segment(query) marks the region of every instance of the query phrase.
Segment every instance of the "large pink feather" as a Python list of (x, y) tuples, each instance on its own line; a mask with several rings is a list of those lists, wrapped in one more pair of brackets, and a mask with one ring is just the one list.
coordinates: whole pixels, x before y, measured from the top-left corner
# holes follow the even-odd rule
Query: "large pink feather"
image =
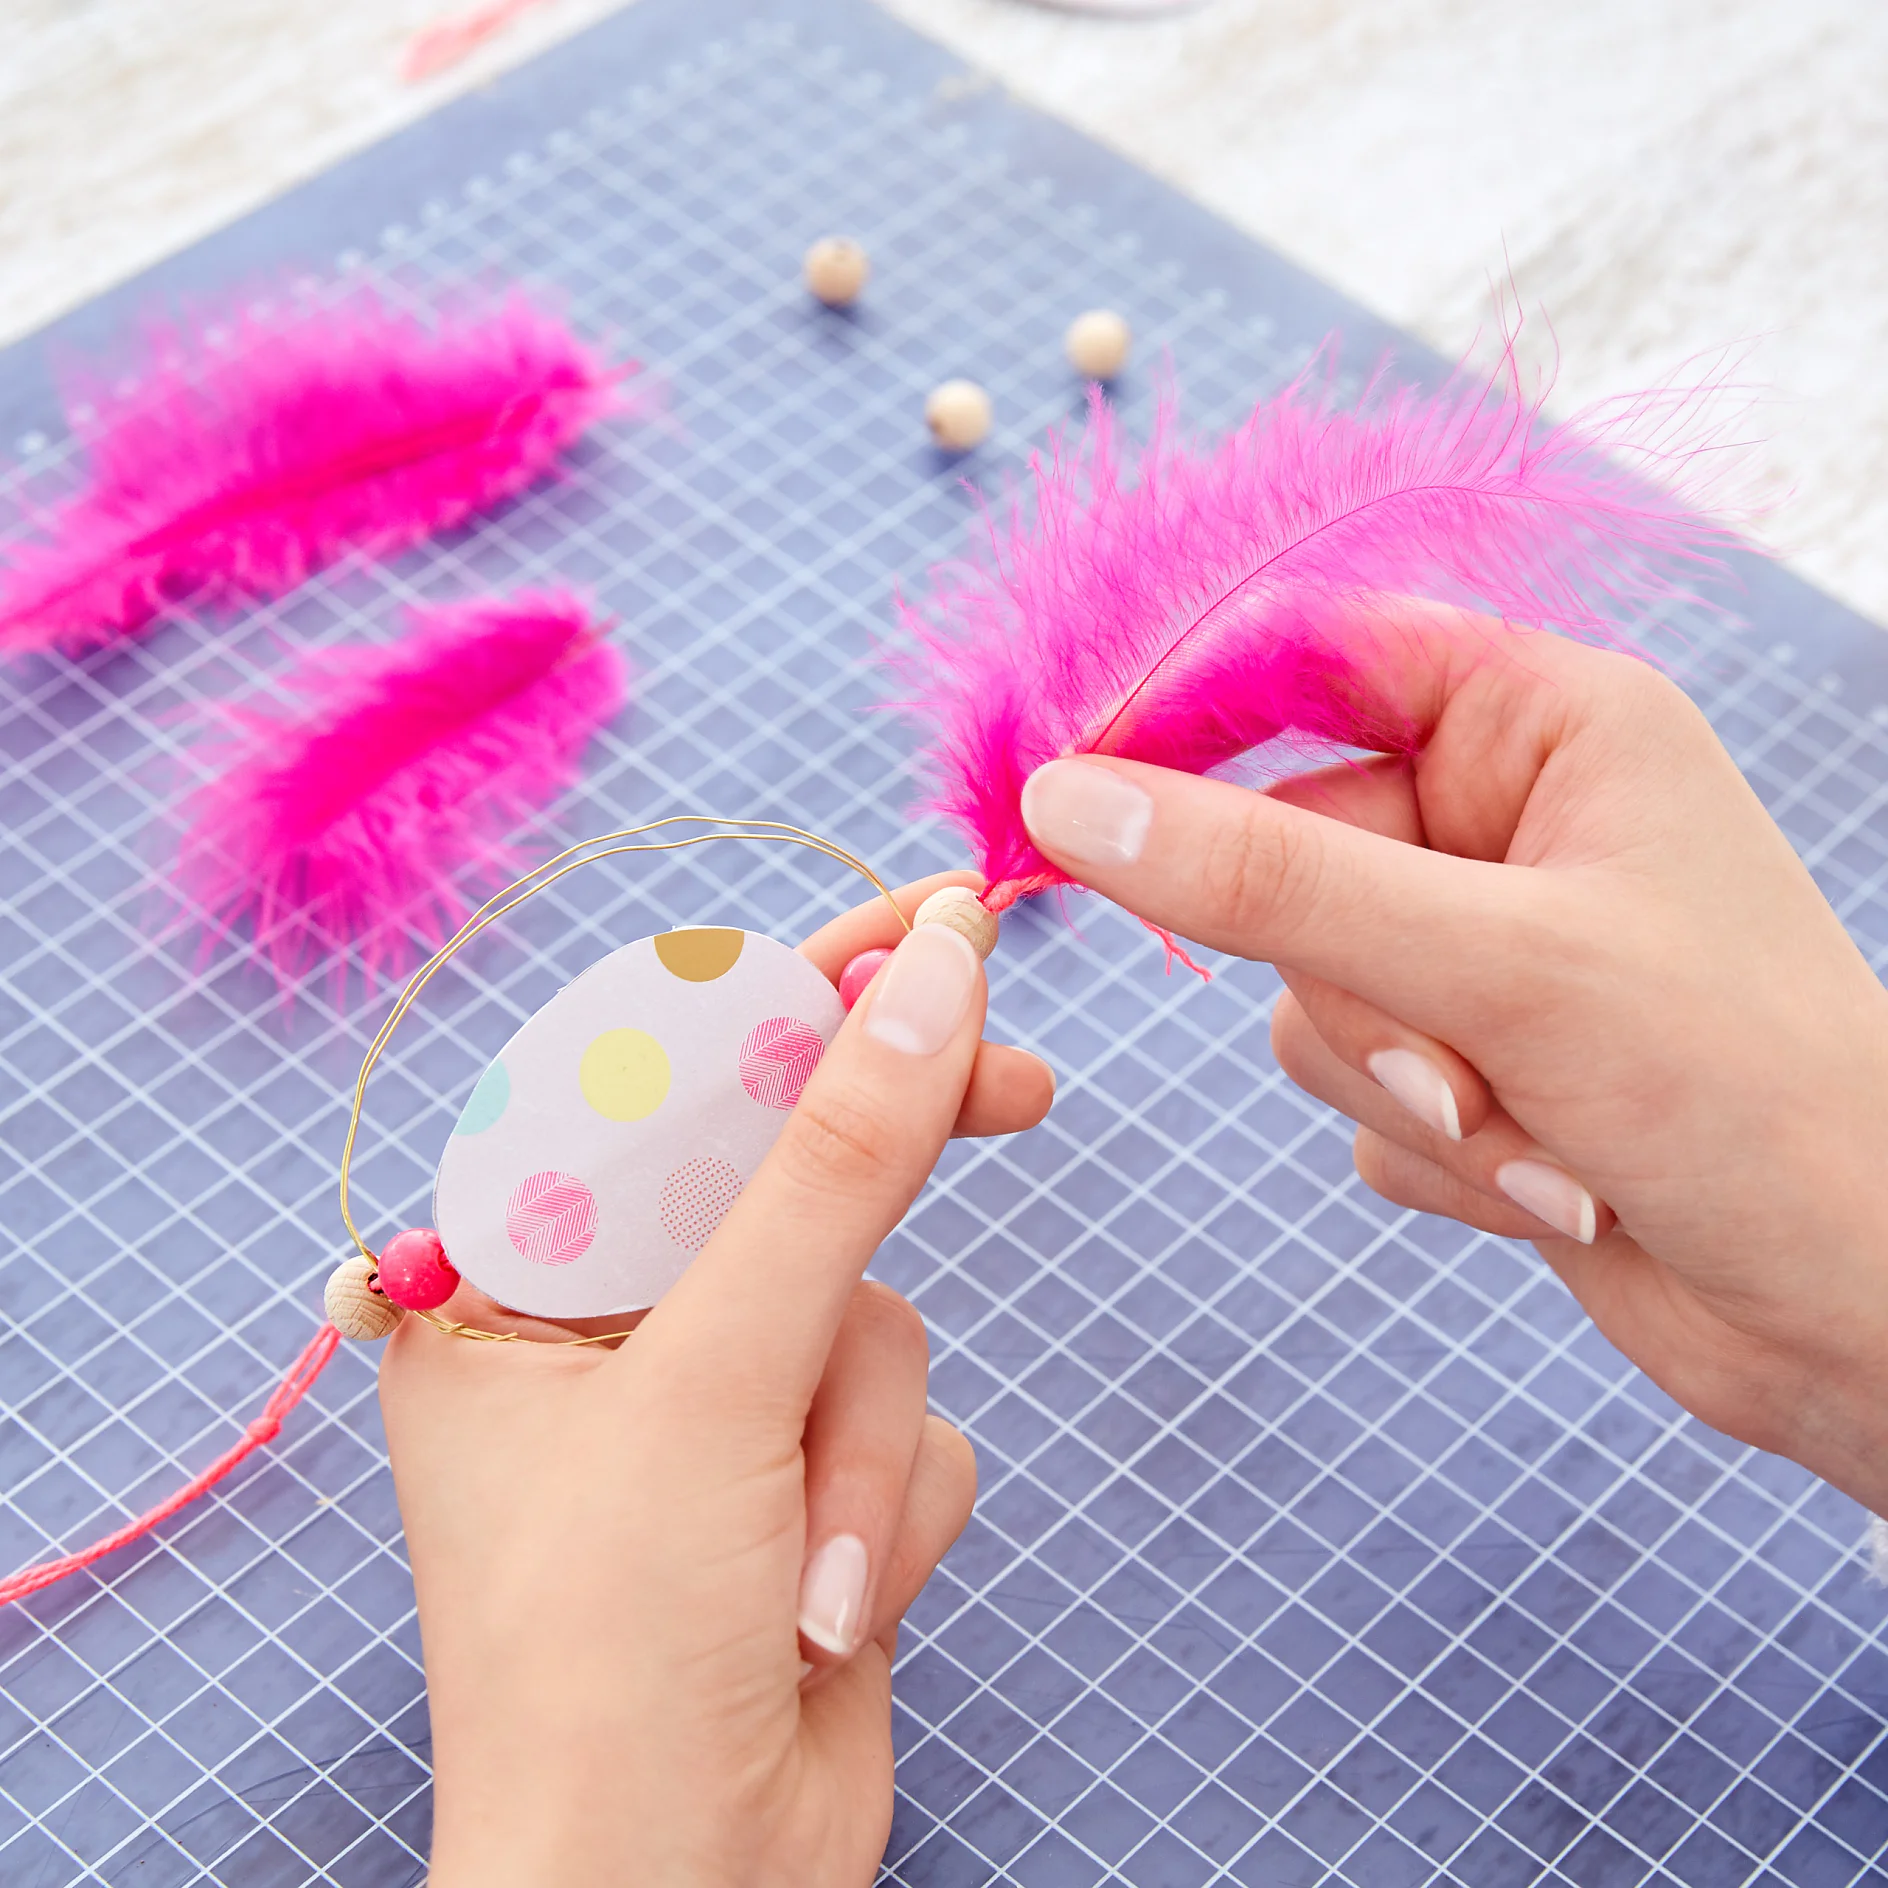
[(244, 919), (285, 986), (316, 958), (358, 943), (367, 972), (398, 972), (410, 958), (414, 934), (435, 948), (472, 908), (467, 887), (500, 884), (521, 868), (520, 854), (507, 838), (519, 822), (572, 783), (584, 745), (626, 702), (627, 664), (595, 627), (583, 603), (565, 592), (471, 601), (417, 611), (406, 637), (390, 646), (332, 648), (303, 656), (278, 681), (276, 698), (221, 706), (193, 758), (211, 778), (185, 802), (178, 884), (221, 932)]
[(1634, 440), (1655, 457), (1685, 396), (1651, 395), (1583, 424), (1545, 426), (1537, 403), (1516, 397), (1512, 357), (1492, 381), (1454, 380), (1440, 392), (1375, 384), (1356, 408), (1341, 407), (1323, 365), (1264, 402), (1217, 447), (1185, 442), (1165, 400), (1150, 442), (1129, 462), (1112, 412), (1096, 390), (1084, 438), (1032, 459), (1034, 506), (985, 517), (983, 549), (932, 571), (928, 597), (898, 606), (917, 653), (898, 663), (908, 708), (929, 733), (934, 807), (966, 833), (988, 880), (991, 909), (1067, 880), (1031, 845), (1020, 815), (1020, 790), (1032, 769), (1055, 757), (1098, 752), (1201, 773), (1284, 734), (1378, 749), (1398, 736), (1364, 714), (1355, 680), (1368, 648), (1339, 629), (1371, 594), (1403, 593), (1470, 605), (1514, 621), (1609, 640), (1645, 602), (1674, 593), (1676, 572), (1725, 537), (1684, 502), (1609, 456)]
[(231, 317), (225, 327), (154, 333), (147, 367), (124, 392), (85, 388), (72, 429), (91, 459), (86, 485), (42, 518), (43, 540), (16, 547), (0, 577), (0, 652), (57, 648), (72, 654), (144, 627), (172, 601), (280, 594), (346, 550), (385, 554), (457, 523), (530, 484), (598, 416), (630, 405), (618, 383), (633, 369), (606, 365), (559, 319), (516, 293), (496, 303), (421, 317), (363, 290), (334, 307), (304, 305)]

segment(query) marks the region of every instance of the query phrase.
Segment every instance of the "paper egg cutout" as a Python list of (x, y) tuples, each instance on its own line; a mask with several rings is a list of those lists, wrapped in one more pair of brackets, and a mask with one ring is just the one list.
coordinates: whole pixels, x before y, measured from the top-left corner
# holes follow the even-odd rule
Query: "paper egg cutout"
[(473, 1087), (444, 1151), (435, 1182), (434, 1221), (451, 1261), (465, 1278), (503, 1305), (527, 1314), (560, 1319), (616, 1314), (653, 1305), (708, 1240), (777, 1137), (845, 1013), (835, 989), (804, 957), (776, 940), (739, 929), (698, 926), (624, 945), (584, 972), (520, 1027)]

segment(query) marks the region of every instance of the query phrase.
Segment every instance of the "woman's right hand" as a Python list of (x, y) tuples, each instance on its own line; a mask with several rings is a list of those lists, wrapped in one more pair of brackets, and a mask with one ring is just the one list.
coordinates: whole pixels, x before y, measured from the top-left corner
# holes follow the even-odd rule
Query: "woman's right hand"
[(1274, 1047), (1293, 1080), (1357, 1121), (1356, 1167), (1389, 1200), (1534, 1241), (1604, 1334), (1688, 1409), (1726, 1433), (1797, 1460), (1880, 1512), (1888, 1496), (1888, 994), (1691, 701), (1644, 663), (1435, 606), (1407, 602), (1373, 624), (1368, 707), (1388, 727), (1414, 731), (1414, 754), (1300, 777), (1264, 793), (1116, 759), (1057, 760), (1036, 772), (1023, 795), (1031, 836), (1072, 877), (1156, 924), (1233, 954), (1276, 963), (1290, 988), (1275, 1012)]

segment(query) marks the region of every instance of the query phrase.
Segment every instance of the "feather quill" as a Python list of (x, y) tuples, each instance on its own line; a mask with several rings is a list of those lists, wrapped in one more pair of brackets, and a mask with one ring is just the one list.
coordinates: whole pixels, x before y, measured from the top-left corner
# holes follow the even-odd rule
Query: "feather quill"
[(357, 944), (366, 974), (397, 973), (412, 959), (414, 937), (435, 949), (473, 908), (468, 888), (502, 883), (522, 869), (519, 849), (506, 836), (573, 782), (584, 745), (626, 704), (627, 665), (573, 594), (552, 592), (473, 600), (415, 611), (407, 635), (391, 646), (344, 646), (305, 654), (279, 679), (273, 698), (220, 705), (191, 756), (206, 782), (185, 800), (177, 877), (180, 889), (203, 910), (217, 936), (244, 920), (284, 988), (317, 959)]
[(0, 574), (0, 653), (57, 649), (72, 655), (146, 627), (172, 602), (278, 595), (348, 550), (385, 555), (455, 524), (528, 486), (598, 417), (635, 406), (620, 384), (633, 368), (608, 366), (560, 320), (520, 295), (423, 318), (363, 291), (334, 306), (303, 305), (234, 317), (222, 327), (154, 331), (145, 368), (125, 389), (71, 388), (72, 430), (90, 459), (84, 487), (40, 516), (41, 539), (15, 547)]
[[(986, 876), (991, 909), (1068, 881), (1028, 840), (1019, 805), (1026, 777), (1049, 759), (1090, 752), (1203, 773), (1280, 737), (1380, 749), (1403, 740), (1358, 704), (1368, 644), (1342, 627), (1373, 594), (1419, 595), (1585, 638), (1616, 641), (1637, 610), (1679, 593), (1685, 568), (1706, 565), (1727, 533), (1644, 475), (1648, 460), (1670, 471), (1685, 460), (1657, 443), (1678, 434), (1688, 395), (1655, 392), (1572, 424), (1546, 425), (1538, 401), (1519, 398), (1511, 341), (1501, 371), (1484, 381), (1458, 376), (1439, 392), (1375, 382), (1356, 407), (1340, 405), (1327, 362), (1315, 365), (1215, 446), (1183, 439), (1168, 395), (1146, 446), (1131, 453), (1104, 398), (1093, 390), (1085, 435), (1032, 457), (1033, 504), (985, 514), (971, 557), (933, 569), (926, 597), (897, 606), (914, 652), (895, 661), (906, 708), (928, 735), (933, 809), (966, 834)], [(1636, 464), (1616, 456), (1639, 441)]]

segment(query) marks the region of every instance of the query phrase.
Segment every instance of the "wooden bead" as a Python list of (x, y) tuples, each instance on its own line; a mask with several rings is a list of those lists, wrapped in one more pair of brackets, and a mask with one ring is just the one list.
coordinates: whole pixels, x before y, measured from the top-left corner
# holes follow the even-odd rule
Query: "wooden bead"
[(323, 1292), (326, 1317), (346, 1338), (359, 1341), (372, 1341), (389, 1335), (403, 1318), (403, 1310), (367, 1284), (374, 1269), (358, 1253), (343, 1261), (328, 1278)]
[(848, 307), (858, 300), (868, 278), (870, 266), (866, 252), (857, 242), (841, 237), (825, 237), (814, 243), (806, 253), (803, 266), (806, 283), (812, 294), (827, 306), (838, 308)]
[(975, 892), (964, 886), (946, 886), (928, 896), (918, 908), (913, 918), (913, 925), (940, 924), (967, 938), (981, 959), (987, 960), (996, 946), (999, 924), (998, 917), (985, 906)]
[(1131, 330), (1126, 320), (1112, 310), (1096, 309), (1081, 313), (1070, 325), (1065, 335), (1065, 351), (1071, 366), (1086, 379), (1105, 381), (1114, 379), (1126, 364), (1132, 340)]
[(989, 434), (992, 422), (992, 409), (989, 395), (976, 383), (963, 379), (953, 379), (940, 384), (927, 398), (924, 410), (925, 421), (938, 445), (949, 452), (969, 451)]

